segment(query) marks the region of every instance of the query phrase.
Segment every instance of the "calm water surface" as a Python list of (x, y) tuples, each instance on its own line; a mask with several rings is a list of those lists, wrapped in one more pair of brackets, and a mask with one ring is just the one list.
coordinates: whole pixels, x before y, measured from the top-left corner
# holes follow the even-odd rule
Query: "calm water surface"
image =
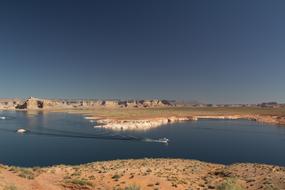
[[(5, 120), (0, 120), (0, 163), (5, 164), (23, 166), (46, 166), (56, 164), (78, 164), (101, 160), (107, 160), (133, 158), (158, 157), (181, 158), (196, 159), (204, 161), (227, 164), (238, 162), (252, 162), (274, 164), (285, 166), (285, 127), (265, 125), (253, 121), (243, 120), (202, 120), (195, 122), (190, 122), (171, 124), (165, 126), (142, 132), (117, 132), (93, 128), (94, 124), (86, 120), (82, 116), (63, 113), (27, 112), (0, 111), (0, 116), (7, 116)], [(150, 143), (137, 141), (115, 140), (110, 140), (114, 137), (120, 137), (119, 135), (140, 137), (145, 138), (157, 138), (166, 137), (172, 141), (167, 145), (156, 143)], [(23, 135), (14, 132), (20, 128), (30, 129), (31, 133)], [(107, 139), (96, 139), (95, 136), (103, 137)]]

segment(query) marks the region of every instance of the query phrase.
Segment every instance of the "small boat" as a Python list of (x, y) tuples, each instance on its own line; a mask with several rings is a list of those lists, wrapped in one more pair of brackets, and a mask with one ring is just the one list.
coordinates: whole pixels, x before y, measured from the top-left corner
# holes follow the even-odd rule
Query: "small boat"
[(166, 138), (152, 139), (147, 138), (142, 141), (149, 142), (154, 142), (168, 144), (169, 140), (169, 139)]
[(1, 116), (0, 118), (1, 120), (5, 120), (7, 118), (5, 116)]
[(169, 140), (170, 139), (164, 138), (159, 138), (157, 141), (161, 143), (163, 143), (168, 144)]
[(25, 129), (19, 129), (15, 132), (23, 134), (27, 132), (27, 130)]

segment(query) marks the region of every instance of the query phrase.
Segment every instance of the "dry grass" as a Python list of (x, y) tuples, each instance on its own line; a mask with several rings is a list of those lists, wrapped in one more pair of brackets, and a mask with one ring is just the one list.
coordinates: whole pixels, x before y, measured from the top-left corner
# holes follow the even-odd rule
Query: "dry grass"
[(37, 173), (36, 170), (31, 169), (33, 168), (28, 168), (14, 167), (10, 167), (9, 171), (10, 171), (17, 174), (20, 177), (32, 180), (33, 179), (35, 178), (37, 174), (35, 173)]
[(225, 107), (217, 108), (214, 107), (204, 108), (180, 107), (168, 107), (164, 108), (120, 108), (114, 109), (102, 108), (94, 110), (60, 110), (65, 111), (71, 113), (82, 114), (86, 116), (90, 116), (102, 118), (121, 119), (134, 119), (155, 118), (160, 117), (179, 116), (184, 117), (184, 116), (207, 115), (253, 115), (268, 115), (285, 116), (285, 108), (265, 108), (251, 107), (229, 108)]

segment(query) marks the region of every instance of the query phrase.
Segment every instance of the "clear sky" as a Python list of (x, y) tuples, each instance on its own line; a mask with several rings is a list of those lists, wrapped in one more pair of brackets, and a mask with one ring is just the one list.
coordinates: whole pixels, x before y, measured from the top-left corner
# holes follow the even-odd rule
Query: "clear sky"
[(212, 103), (242, 103), (268, 101), (274, 101), (285, 102), (285, 0), (189, 0), (185, 1), (179, 0), (116, 0), (112, 1), (106, 0), (97, 1), (79, 0), (24, 0), (2, 0), (0, 4), (0, 97), (23, 97), (34, 96), (52, 98), (160, 98), (184, 100), (196, 100)]

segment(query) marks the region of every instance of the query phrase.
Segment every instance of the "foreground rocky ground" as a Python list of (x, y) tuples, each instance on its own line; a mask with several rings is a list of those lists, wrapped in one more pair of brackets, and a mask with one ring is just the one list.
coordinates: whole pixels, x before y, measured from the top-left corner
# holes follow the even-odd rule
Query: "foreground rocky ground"
[(237, 164), (226, 166), (225, 165), (213, 164), (192, 160), (170, 159), (142, 159), (140, 160), (120, 160), (104, 162), (98, 162), (76, 166), (65, 166), (61, 165), (47, 168), (23, 168), (4, 166), (0, 166), (0, 189), (7, 190), (73, 190), (77, 189), (96, 190), (136, 190), (140, 189), (153, 190), (175, 189), (180, 190), (213, 189), (224, 190), (261, 189), (270, 190), (285, 189), (285, 168), (276, 166), (253, 164)]

